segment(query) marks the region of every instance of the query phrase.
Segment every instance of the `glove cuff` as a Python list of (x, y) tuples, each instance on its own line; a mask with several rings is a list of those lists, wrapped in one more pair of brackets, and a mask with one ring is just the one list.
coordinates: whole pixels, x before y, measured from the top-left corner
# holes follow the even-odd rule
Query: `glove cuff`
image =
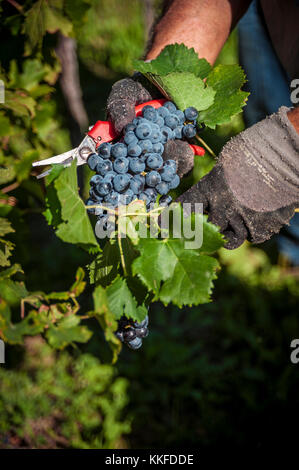
[(252, 210), (262, 212), (268, 212), (289, 206), (299, 201), (299, 136), (288, 118), (287, 113), (291, 108), (281, 107), (278, 112), (270, 116), (236, 136), (227, 143), (220, 154), (219, 162), (223, 167), (225, 179), (230, 190), (241, 205)]

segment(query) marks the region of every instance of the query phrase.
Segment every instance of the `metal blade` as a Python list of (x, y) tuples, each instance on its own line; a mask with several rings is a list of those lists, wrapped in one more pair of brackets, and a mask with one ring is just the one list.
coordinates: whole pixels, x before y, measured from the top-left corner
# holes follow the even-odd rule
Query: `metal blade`
[[(86, 135), (79, 146), (61, 154), (57, 155), (53, 157), (31, 163), (33, 167), (37, 167), (46, 165), (57, 164), (62, 164), (66, 167), (70, 165), (76, 157), (77, 162), (77, 166), (85, 164), (87, 162), (88, 156), (96, 150), (96, 144), (94, 140), (90, 136)], [(49, 174), (51, 170), (51, 168), (37, 176), (37, 179), (40, 179)]]
[(63, 163), (75, 154), (77, 147), (58, 155), (42, 160), (33, 162), (32, 165), (34, 167), (38, 166), (42, 166), (50, 164), (59, 164)]
[(96, 144), (92, 137), (86, 135), (79, 146), (75, 150), (73, 158), (77, 158), (77, 164), (78, 166), (86, 163), (87, 159), (90, 154), (95, 152), (96, 148)]

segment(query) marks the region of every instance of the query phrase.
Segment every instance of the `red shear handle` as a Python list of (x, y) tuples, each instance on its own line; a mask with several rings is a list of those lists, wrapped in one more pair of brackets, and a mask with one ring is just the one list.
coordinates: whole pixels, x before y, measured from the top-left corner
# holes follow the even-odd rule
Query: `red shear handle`
[(146, 106), (151, 106), (155, 108), (156, 109), (162, 106), (168, 100), (164, 99), (157, 99), (155, 100), (149, 101), (136, 106), (135, 109), (136, 116), (140, 116), (142, 113), (143, 108)]
[(205, 149), (202, 147), (196, 145), (190, 144), (189, 145), (192, 149), (195, 155), (202, 156), (206, 155), (205, 154)]
[[(118, 135), (114, 128), (113, 124), (109, 121), (97, 121), (90, 131), (86, 134), (93, 138), (96, 143), (96, 149), (102, 142), (109, 142), (115, 139)], [(158, 99), (156, 100), (149, 101), (136, 106), (135, 109), (136, 116), (140, 116), (144, 107), (147, 106), (151, 106), (156, 109), (162, 106), (167, 100), (165, 99)], [(193, 151), (195, 155), (204, 156), (205, 152), (204, 148), (193, 144), (189, 144)]]

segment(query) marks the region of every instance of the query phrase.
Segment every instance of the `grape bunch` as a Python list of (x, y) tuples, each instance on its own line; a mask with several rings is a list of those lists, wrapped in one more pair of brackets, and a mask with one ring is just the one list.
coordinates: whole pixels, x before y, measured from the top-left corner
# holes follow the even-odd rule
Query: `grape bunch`
[(149, 319), (148, 314), (143, 321), (139, 323), (129, 319), (123, 316), (118, 322), (118, 328), (115, 334), (118, 339), (122, 342), (128, 345), (130, 348), (135, 350), (140, 348), (142, 345), (142, 340), (147, 336), (149, 332), (148, 327)]
[[(172, 200), (169, 191), (178, 187), (180, 183), (180, 178), (177, 173), (177, 163), (171, 159), (164, 161), (162, 157), (165, 143), (172, 139), (194, 138), (196, 131), (196, 121), (198, 114), (196, 108), (190, 107), (183, 112), (177, 109), (174, 103), (169, 101), (157, 109), (149, 105), (144, 106), (142, 116), (135, 117), (132, 122), (127, 125), (120, 140), (114, 144), (108, 143), (102, 143), (96, 153), (92, 153), (88, 158), (89, 168), (95, 172), (90, 181), (91, 187), (86, 205), (108, 205), (114, 207), (121, 205), (126, 205), (136, 199), (144, 200), (148, 210), (160, 195), (159, 205), (168, 206)], [(103, 225), (108, 223), (108, 215), (104, 208), (88, 208), (89, 213), (96, 215)]]

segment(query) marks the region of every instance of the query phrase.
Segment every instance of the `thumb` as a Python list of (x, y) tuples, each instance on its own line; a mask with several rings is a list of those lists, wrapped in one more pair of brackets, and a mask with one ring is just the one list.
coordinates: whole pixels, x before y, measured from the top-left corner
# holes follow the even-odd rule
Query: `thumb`
[(185, 175), (191, 171), (194, 165), (194, 154), (188, 143), (180, 140), (170, 140), (164, 145), (163, 160), (172, 159), (176, 161), (178, 170), (177, 171), (178, 175), (181, 177)]

